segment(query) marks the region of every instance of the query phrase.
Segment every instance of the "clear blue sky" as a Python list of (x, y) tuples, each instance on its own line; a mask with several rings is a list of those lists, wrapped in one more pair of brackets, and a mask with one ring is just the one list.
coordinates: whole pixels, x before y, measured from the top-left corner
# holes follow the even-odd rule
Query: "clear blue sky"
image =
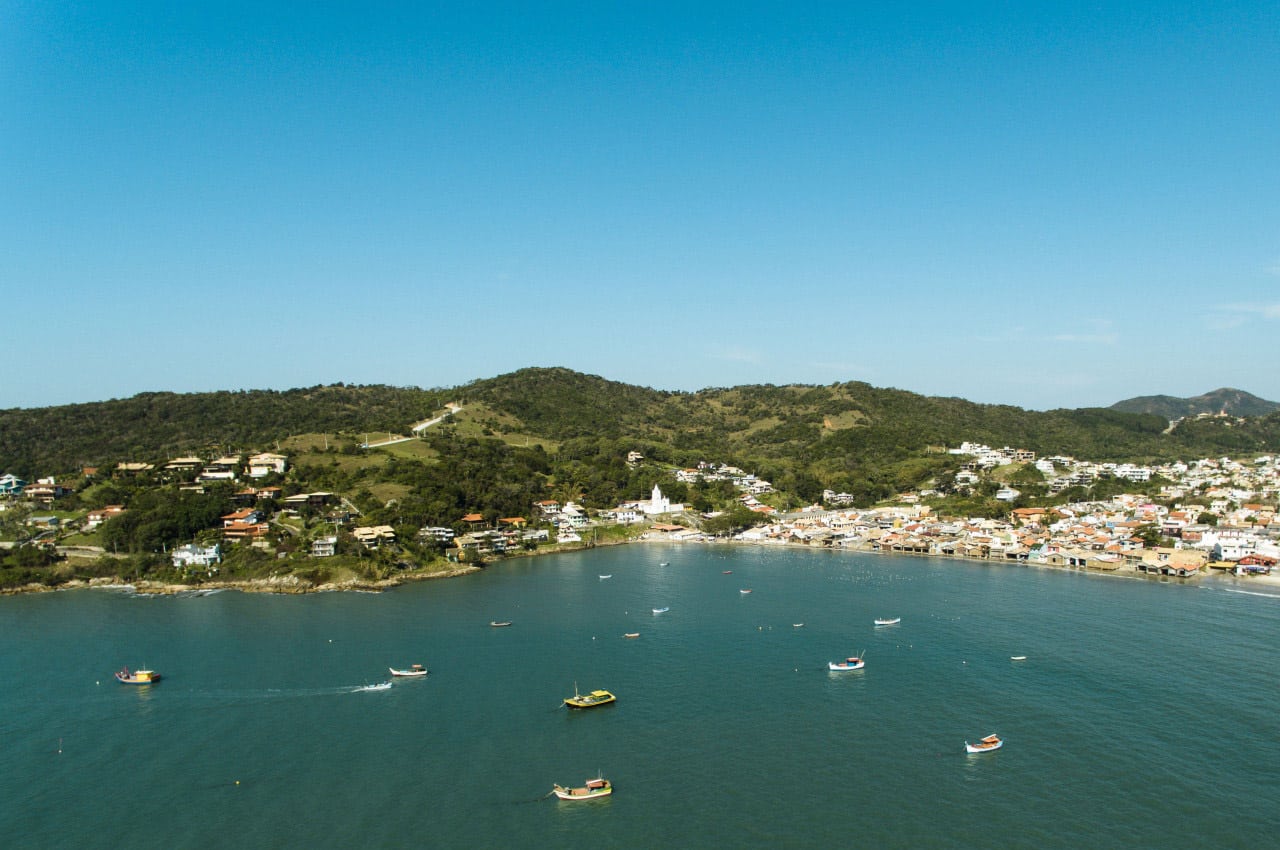
[(1280, 4), (1249, 2), (1047, 4), (870, 2), (674, 4), (241, 3), (0, 1), (0, 299), (5, 353), (0, 358), (0, 409), (122, 398), (138, 392), (297, 387), (341, 381), (441, 388), (534, 365), (560, 365), (630, 383), (663, 388), (850, 381), (1036, 408), (1106, 405), (1140, 393), (1191, 395), (1228, 385), (1280, 400)]

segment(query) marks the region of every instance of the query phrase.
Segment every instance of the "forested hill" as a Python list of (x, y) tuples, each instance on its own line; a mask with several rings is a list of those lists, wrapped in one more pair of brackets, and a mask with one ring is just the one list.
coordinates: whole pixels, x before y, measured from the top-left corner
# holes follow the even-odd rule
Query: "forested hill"
[(1241, 390), (1229, 388), (1221, 388), (1211, 392), (1188, 398), (1181, 398), (1164, 395), (1144, 396), (1129, 399), (1113, 404), (1110, 409), (1134, 413), (1152, 413), (1171, 420), (1203, 414), (1223, 414), (1240, 417), (1261, 416), (1280, 410), (1280, 403), (1268, 401)]
[(1104, 409), (1066, 409), (1043, 412), (923, 395), (854, 382), (817, 386), (745, 386), (688, 392), (656, 391), (559, 368), (524, 369), (450, 389), (429, 390), (380, 386), (325, 386), (279, 392), (257, 391), (192, 394), (150, 393), (123, 400), (45, 408), (0, 411), (0, 470), (29, 478), (124, 460), (153, 461), (192, 452), (264, 450), (292, 435), (374, 432), (409, 433), (410, 426), (457, 400), (464, 405), (459, 418), (476, 417), (476, 430), (496, 438), (516, 434), (553, 441), (558, 463), (618, 461), (631, 447), (658, 461), (687, 466), (702, 460), (729, 461), (771, 477), (845, 489), (876, 481), (876, 492), (907, 486), (938, 470), (941, 449), (967, 440), (1095, 460), (1155, 460), (1280, 451), (1280, 414), (1244, 420), (1225, 419), (1189, 420), (1168, 434), (1165, 416)]
[(11, 472), (26, 477), (38, 474), (65, 473), (83, 466), (125, 460), (150, 460), (223, 447), (268, 449), (273, 441), (295, 434), (376, 430), (401, 431), (441, 407), (447, 394), (438, 391), (382, 386), (348, 386), (339, 384), (278, 392), (265, 390), (187, 394), (147, 393), (120, 400), (31, 409), (0, 410), (0, 473)]

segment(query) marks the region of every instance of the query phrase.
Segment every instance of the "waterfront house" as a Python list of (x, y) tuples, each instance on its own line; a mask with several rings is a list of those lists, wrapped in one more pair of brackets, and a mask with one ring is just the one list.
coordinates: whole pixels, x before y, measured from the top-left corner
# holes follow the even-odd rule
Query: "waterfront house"
[(171, 556), (174, 567), (187, 570), (197, 567), (207, 568), (221, 561), (219, 544), (206, 547), (199, 546), (195, 544), (188, 544), (174, 549)]
[(336, 546), (338, 538), (335, 536), (316, 537), (312, 542), (310, 552), (312, 557), (328, 557), (333, 556), (336, 552)]

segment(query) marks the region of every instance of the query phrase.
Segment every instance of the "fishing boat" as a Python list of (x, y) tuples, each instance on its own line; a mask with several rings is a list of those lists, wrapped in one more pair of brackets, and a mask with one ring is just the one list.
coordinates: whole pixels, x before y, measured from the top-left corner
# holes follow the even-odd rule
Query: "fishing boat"
[(970, 754), (989, 752), (999, 749), (1003, 746), (1003, 742), (997, 735), (993, 734), (982, 739), (977, 744), (970, 744), (966, 739), (965, 744), (966, 752)]
[(602, 580), (610, 579), (612, 578), (612, 574), (607, 574), (605, 575), (599, 575), (599, 579)]
[(631, 639), (638, 638), (641, 634), (637, 632), (632, 633), (624, 633), (623, 637)]
[(800, 628), (804, 626), (806, 624), (802, 623), (793, 623), (793, 628)]
[(512, 621), (491, 621), (489, 625), (492, 627), (506, 627), (512, 625)]
[(407, 669), (402, 669), (388, 668), (393, 677), (423, 677), (428, 675), (428, 671), (422, 664), (413, 664)]
[(1010, 659), (1012, 661), (1023, 661), (1027, 660), (1027, 656), (1023, 655), (1017, 656), (1011, 656)]
[(865, 660), (859, 656), (857, 657), (849, 657), (843, 661), (839, 662), (828, 662), (829, 670), (839, 672), (856, 670), (861, 669), (865, 666)]
[(579, 694), (576, 681), (574, 697), (565, 698), (563, 702), (568, 707), (572, 709), (582, 709), (591, 708), (613, 703), (617, 698), (608, 690), (594, 690), (585, 695)]
[(740, 594), (744, 595), (751, 594), (753, 591), (750, 589), (740, 589)]
[(610, 796), (613, 790), (610, 781), (599, 777), (587, 780), (582, 787), (565, 787), (558, 784), (553, 785), (553, 792), (559, 800), (578, 801), (601, 798)]
[(663, 607), (657, 608), (652, 609), (652, 613), (656, 615), (668, 612), (671, 609), (668, 607)]
[(901, 620), (900, 616), (895, 618), (878, 618), (874, 620), (874, 626), (886, 626), (899, 624)]
[(354, 690), (353, 692), (358, 692), (381, 691), (390, 689), (393, 686), (391, 681), (381, 683), (365, 685)]
[(161, 680), (161, 674), (150, 670), (139, 670), (131, 672), (127, 666), (114, 674), (115, 678), (120, 682), (125, 684), (144, 685), (148, 685), (156, 683)]

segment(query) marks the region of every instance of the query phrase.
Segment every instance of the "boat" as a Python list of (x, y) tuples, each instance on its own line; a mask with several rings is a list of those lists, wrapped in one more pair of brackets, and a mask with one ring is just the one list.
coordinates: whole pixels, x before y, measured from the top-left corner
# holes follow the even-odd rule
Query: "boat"
[(1017, 656), (1011, 656), (1010, 659), (1012, 661), (1023, 661), (1027, 660), (1027, 656), (1023, 655)]
[(668, 607), (663, 607), (657, 608), (652, 609), (652, 613), (656, 615), (668, 612), (671, 609)]
[(740, 594), (744, 595), (749, 594), (753, 592), (751, 589), (740, 589)]
[(598, 778), (585, 780), (584, 786), (578, 787), (565, 787), (558, 784), (553, 785), (553, 792), (559, 800), (579, 801), (611, 796), (613, 790), (610, 781), (597, 777)]
[(800, 628), (804, 626), (806, 624), (802, 623), (793, 623), (793, 628)]
[(365, 685), (361, 687), (354, 689), (354, 692), (380, 691), (389, 689), (393, 686), (391, 681), (383, 682), (384, 683)]
[(641, 633), (635, 632), (633, 633), (624, 633), (624, 638), (638, 638)]
[(976, 744), (970, 744), (966, 739), (965, 744), (966, 752), (970, 754), (974, 754), (994, 751), (1003, 746), (1003, 742), (997, 735), (993, 734), (984, 738)]
[(489, 625), (492, 627), (506, 627), (512, 625), (512, 621), (491, 621)]
[(856, 670), (861, 669), (865, 666), (865, 660), (861, 657), (848, 657), (845, 661), (839, 662), (828, 662), (829, 671), (835, 671), (839, 672)]
[(422, 677), (428, 675), (428, 671), (422, 664), (413, 664), (407, 669), (402, 669), (388, 668), (393, 677)]
[(726, 570), (722, 571), (723, 576), (724, 575), (729, 575), (733, 573), (733, 571), (731, 570)]
[(874, 626), (886, 626), (899, 624), (901, 620), (900, 616), (895, 618), (878, 618), (874, 620)]
[(669, 562), (660, 562), (658, 566), (663, 567), (669, 566)]
[(602, 580), (610, 579), (612, 578), (612, 574), (607, 574), (605, 575), (599, 575), (599, 579)]
[(115, 678), (120, 682), (125, 684), (144, 685), (148, 685), (156, 683), (161, 680), (161, 674), (150, 670), (139, 670), (131, 672), (127, 666), (114, 674)]
[(577, 685), (575, 681), (575, 693), (573, 697), (565, 698), (563, 702), (568, 707), (574, 709), (583, 709), (596, 707), (612, 703), (616, 700), (616, 696), (606, 690), (594, 690), (584, 696), (577, 691)]

